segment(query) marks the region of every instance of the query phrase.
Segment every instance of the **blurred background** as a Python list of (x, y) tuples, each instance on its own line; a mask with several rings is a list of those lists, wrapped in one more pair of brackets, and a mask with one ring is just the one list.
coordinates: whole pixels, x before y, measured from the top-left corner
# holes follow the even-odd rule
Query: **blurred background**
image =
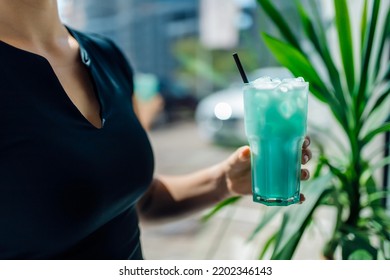
[[(231, 56), (233, 50), (238, 52), (248, 72), (257, 68), (276, 64), (258, 36), (261, 28), (266, 28), (267, 24), (265, 17), (258, 13), (258, 9), (255, 0), (226, 1), (172, 0), (114, 0), (110, 1), (88, 0), (75, 1), (71, 0), (59, 0), (61, 16), (65, 23), (78, 29), (102, 34), (114, 40), (121, 48), (130, 62), (136, 74), (153, 74), (158, 80), (158, 89), (165, 102), (164, 113), (157, 122), (166, 121), (170, 122), (192, 114), (199, 100), (216, 90), (224, 88), (235, 80), (239, 81), (236, 69)], [(221, 6), (225, 10), (221, 14)]]
[[(240, 145), (246, 144), (243, 123), (243, 109), (241, 91), (242, 82), (232, 58), (233, 51), (238, 53), (250, 80), (266, 75), (273, 77), (290, 77), (291, 73), (287, 69), (280, 67), (264, 44), (259, 34), (264, 31), (273, 34), (278, 32), (254, 0), (59, 0), (60, 15), (64, 23), (76, 29), (101, 34), (110, 38), (121, 48), (134, 70), (136, 99), (139, 104), (139, 116), (150, 137), (156, 157), (156, 173), (183, 174), (217, 163), (226, 158)], [(253, 259), (258, 257), (261, 248), (271, 232), (277, 229), (278, 218), (253, 240), (248, 242), (249, 236), (267, 210), (265, 206), (252, 203), (250, 198), (244, 198), (234, 205), (227, 207), (206, 223), (201, 222), (201, 217), (208, 211), (179, 220), (156, 225), (142, 224), (142, 242), (146, 259)], [(329, 236), (334, 215), (331, 210), (324, 208), (317, 211), (320, 222), (307, 231), (295, 255), (294, 259), (320, 259), (323, 243)], [(319, 127), (338, 130), (327, 108), (311, 98), (309, 102), (309, 135), (311, 127)], [(298, 35), (303, 32), (293, 1), (272, 1), (290, 19)], [(327, 0), (307, 0), (320, 6), (325, 21), (333, 19), (332, 11)], [(352, 10), (361, 11), (361, 1), (351, 1)], [(383, 139), (378, 139), (378, 145), (382, 145)], [(329, 149), (338, 150), (330, 145)], [(315, 158), (308, 168), (313, 166)], [(314, 148), (314, 159), (317, 152)]]

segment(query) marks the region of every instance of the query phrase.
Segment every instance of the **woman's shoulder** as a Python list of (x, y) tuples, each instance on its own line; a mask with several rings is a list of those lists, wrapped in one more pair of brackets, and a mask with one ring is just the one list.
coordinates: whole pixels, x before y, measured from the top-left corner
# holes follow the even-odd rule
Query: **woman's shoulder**
[(80, 46), (81, 52), (83, 59), (88, 60), (92, 58), (94, 61), (104, 65), (104, 68), (108, 69), (110, 66), (113, 71), (117, 68), (128, 80), (132, 80), (132, 75), (133, 71), (128, 60), (122, 51), (117, 45), (114, 41), (103, 35), (90, 32), (87, 32), (76, 30), (67, 26), (66, 26), (68, 30), (75, 38), (78, 42)]
[(79, 44), (82, 51), (84, 50), (90, 54), (95, 55), (99, 55), (106, 56), (112, 59), (115, 57), (122, 59), (123, 57), (122, 51), (120, 49), (111, 39), (107, 37), (97, 33), (81, 31), (71, 28), (67, 26), (68, 31), (75, 37)]

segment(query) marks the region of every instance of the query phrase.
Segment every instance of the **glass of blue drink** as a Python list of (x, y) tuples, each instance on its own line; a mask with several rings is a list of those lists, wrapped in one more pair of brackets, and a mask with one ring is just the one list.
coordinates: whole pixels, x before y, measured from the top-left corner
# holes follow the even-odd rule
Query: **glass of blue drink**
[(302, 145), (306, 134), (308, 91), (309, 84), (303, 78), (283, 79), (272, 79), (268, 77), (262, 77), (244, 86), (244, 91), (245, 129), (251, 150), (252, 178), (253, 201), (272, 206), (285, 206), (299, 202), (300, 198), (300, 178)]

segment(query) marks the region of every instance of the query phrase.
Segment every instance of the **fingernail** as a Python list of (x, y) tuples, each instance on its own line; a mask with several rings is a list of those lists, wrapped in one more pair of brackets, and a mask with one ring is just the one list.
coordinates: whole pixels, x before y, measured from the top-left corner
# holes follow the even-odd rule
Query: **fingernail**
[(309, 159), (308, 155), (304, 155), (304, 163), (306, 163), (310, 160)]
[(250, 152), (246, 152), (248, 151), (244, 152), (241, 154), (241, 158), (244, 160), (248, 160), (250, 157)]
[(304, 145), (307, 146), (309, 144), (309, 140), (306, 138), (304, 141)]

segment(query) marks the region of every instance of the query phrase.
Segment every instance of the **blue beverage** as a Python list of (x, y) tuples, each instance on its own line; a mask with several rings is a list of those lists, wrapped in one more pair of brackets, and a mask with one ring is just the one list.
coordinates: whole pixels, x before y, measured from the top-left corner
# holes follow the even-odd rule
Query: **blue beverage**
[(264, 77), (244, 86), (245, 131), (251, 148), (253, 201), (268, 205), (285, 206), (299, 202), (300, 196), (300, 178), (302, 145), (306, 134), (308, 87), (308, 83), (301, 78), (280, 80)]

